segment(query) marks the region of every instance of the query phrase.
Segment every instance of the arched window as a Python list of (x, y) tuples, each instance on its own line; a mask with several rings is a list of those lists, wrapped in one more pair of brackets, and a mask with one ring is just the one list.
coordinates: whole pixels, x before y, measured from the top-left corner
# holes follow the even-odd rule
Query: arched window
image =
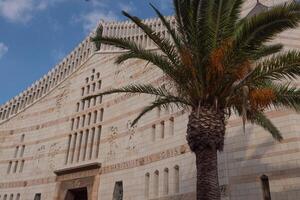
[(159, 193), (159, 172), (157, 169), (154, 173), (153, 184), (153, 191), (154, 197), (158, 197)]
[(152, 125), (151, 131), (152, 137), (152, 141), (154, 142), (156, 138), (156, 125), (154, 125), (156, 124)]
[(270, 189), (269, 180), (268, 176), (264, 175), (263, 175), (260, 177), (262, 186), (263, 198), (265, 200), (271, 200), (271, 196)]
[(162, 140), (165, 136), (165, 124), (163, 120), (160, 124), (160, 137)]
[(100, 112), (99, 121), (102, 122), (103, 121), (104, 109), (102, 108), (101, 107)]
[(171, 136), (174, 135), (174, 119), (172, 116), (169, 120), (169, 133)]
[(168, 195), (169, 193), (169, 170), (170, 169), (166, 168), (164, 170), (164, 178), (163, 189), (163, 193), (164, 195)]
[(149, 198), (149, 194), (150, 190), (149, 191), (150, 181), (150, 175), (151, 174), (147, 173), (145, 175), (145, 198), (148, 199)]
[(77, 137), (77, 133), (74, 134), (72, 149), (72, 153), (71, 162), (72, 164), (74, 159), (75, 154), (76, 144)]
[(175, 193), (179, 193), (180, 188), (179, 183), (179, 167), (177, 164), (174, 168), (174, 191)]
[(68, 162), (70, 152), (71, 140), (72, 136), (71, 133), (68, 137), (68, 142), (66, 155), (65, 164), (69, 163)]
[(10, 161), (8, 165), (7, 172), (7, 174), (9, 174), (11, 170), (12, 165), (12, 161)]
[(82, 130), (79, 134), (78, 150), (77, 155), (77, 162), (79, 162), (81, 153), (82, 145), (83, 133)]
[(99, 154), (100, 147), (101, 133), (102, 127), (100, 126), (98, 126), (97, 131), (97, 144), (96, 153), (95, 157), (98, 158)]

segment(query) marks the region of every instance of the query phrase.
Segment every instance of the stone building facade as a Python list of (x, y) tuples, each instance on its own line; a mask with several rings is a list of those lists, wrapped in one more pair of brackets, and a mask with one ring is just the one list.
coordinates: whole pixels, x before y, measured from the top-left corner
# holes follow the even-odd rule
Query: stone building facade
[[(84, 96), (136, 82), (150, 83), (156, 85), (164, 84), (166, 80), (158, 69), (139, 60), (132, 60), (120, 65), (114, 64), (115, 58), (122, 52), (118, 49), (103, 45), (98, 52), (90, 40), (92, 33), (47, 74), (23, 92), (0, 107), (0, 200), (55, 200), (74, 199), (105, 200), (179, 199), (190, 200), (195, 199), (196, 182), (195, 159), (187, 146), (185, 138), (188, 113), (177, 109), (158, 109), (148, 114), (135, 126), (131, 127), (132, 121), (146, 104), (152, 99), (147, 96), (128, 95), (120, 94), (95, 98), (88, 101), (81, 101)], [(240, 118), (233, 117), (229, 120), (224, 152), (219, 154), (219, 177), (223, 199), (238, 200), (261, 199), (268, 188), (273, 199), (282, 200), (300, 200), (300, 156), (299, 115), (289, 110), (278, 111), (271, 111), (267, 113), (284, 134), (284, 141), (280, 143), (275, 142), (270, 135), (257, 126), (247, 125), (245, 135), (242, 130)], [(126, 38), (137, 42), (150, 50), (157, 49), (143, 33), (130, 22), (101, 22), (104, 35)], [(300, 29), (282, 33), (275, 41), (285, 44), (286, 48), (300, 48)], [(243, 16), (268, 7), (256, 4), (256, 0), (250, 0), (245, 4)], [(150, 19), (145, 21), (164, 37), (169, 37), (158, 19)], [(284, 0), (266, 0), (261, 2), (266, 6), (271, 6)], [(175, 25), (174, 19), (170, 16), (168, 19)]]

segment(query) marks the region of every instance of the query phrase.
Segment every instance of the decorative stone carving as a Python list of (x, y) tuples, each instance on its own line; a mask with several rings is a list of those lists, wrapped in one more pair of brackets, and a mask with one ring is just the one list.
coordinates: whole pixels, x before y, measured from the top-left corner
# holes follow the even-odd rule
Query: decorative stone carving
[(48, 152), (49, 158), (48, 162), (49, 170), (52, 171), (55, 169), (56, 169), (57, 163), (57, 162), (55, 158), (56, 156), (60, 152), (62, 148), (59, 144), (59, 143), (56, 142), (56, 143), (51, 144), (49, 148), (49, 154)]
[(114, 126), (113, 126), (111, 127), (110, 128), (110, 132), (111, 132), (109, 137), (108, 140), (109, 145), (109, 149), (107, 153), (106, 159), (107, 161), (115, 159), (116, 154), (116, 150), (118, 147), (118, 143), (117, 145), (116, 140), (118, 133), (118, 127)]
[(44, 145), (42, 145), (38, 147), (34, 156), (33, 164), (33, 168), (32, 173), (35, 174), (41, 174), (43, 169), (43, 168), (42, 164), (45, 164), (45, 162), (44, 162), (46, 158), (45, 156), (46, 150), (46, 146)]
[(132, 126), (132, 122), (130, 119), (127, 123), (127, 129), (129, 133), (129, 137), (127, 142), (127, 146), (126, 149), (131, 152), (135, 152), (136, 150), (136, 142), (137, 144), (135, 132), (137, 127), (137, 125)]
[(59, 93), (59, 94), (56, 99), (56, 107), (58, 112), (60, 112), (62, 105), (65, 103), (70, 92), (69, 87), (71, 83), (68, 81), (65, 85), (60, 87), (59, 89), (58, 87)]

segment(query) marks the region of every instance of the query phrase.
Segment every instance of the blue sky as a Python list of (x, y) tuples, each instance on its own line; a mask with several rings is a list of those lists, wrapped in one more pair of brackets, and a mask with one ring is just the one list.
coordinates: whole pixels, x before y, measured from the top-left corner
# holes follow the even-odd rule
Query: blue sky
[(172, 15), (172, 7), (171, 0), (91, 0), (87, 1), (83, 0), (0, 0), (0, 95), (0, 104), (4, 103), (11, 98), (15, 96), (25, 89), (47, 72), (76, 46), (95, 26), (100, 19), (107, 20), (124, 20), (120, 13), (122, 9), (142, 18), (154, 17), (154, 13), (148, 5), (150, 1), (157, 6), (165, 15)]

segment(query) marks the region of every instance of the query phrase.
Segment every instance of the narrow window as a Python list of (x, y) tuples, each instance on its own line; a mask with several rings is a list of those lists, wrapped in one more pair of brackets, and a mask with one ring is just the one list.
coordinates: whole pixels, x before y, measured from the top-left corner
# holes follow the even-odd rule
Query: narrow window
[(77, 162), (79, 162), (80, 158), (80, 156), (82, 145), (83, 132), (81, 131), (79, 134), (78, 150), (77, 158)]
[(84, 110), (85, 105), (85, 101), (81, 101), (81, 110)]
[(13, 200), (14, 195), (12, 194), (10, 194), (10, 196), (9, 200)]
[(88, 144), (89, 138), (89, 130), (86, 130), (85, 137), (84, 154), (83, 152), (83, 161), (84, 161), (86, 157)]
[(94, 97), (93, 100), (93, 106), (95, 106), (97, 101), (97, 97)]
[(17, 171), (18, 165), (18, 161), (15, 161), (15, 163), (13, 173), (16, 173)]
[(20, 153), (20, 157), (23, 157), (25, 150), (25, 145), (22, 145), (21, 152)]
[(86, 83), (90, 82), (89, 81), (89, 78), (86, 78)]
[(263, 175), (260, 177), (262, 186), (263, 198), (265, 200), (271, 200), (271, 196), (270, 189), (269, 180), (268, 176), (264, 175)]
[(164, 195), (168, 195), (169, 193), (169, 172), (168, 168), (165, 168), (164, 171), (164, 180), (163, 189), (163, 193)]
[(98, 82), (98, 90), (100, 90), (102, 85), (102, 81), (100, 79)]
[(18, 192), (16, 199), (16, 200), (20, 200), (20, 194)]
[(71, 119), (71, 130), (75, 129), (74, 128), (74, 119)]
[(24, 166), (25, 162), (25, 160), (22, 160), (20, 166), (19, 173), (22, 173), (23, 171)]
[(100, 112), (99, 121), (102, 122), (103, 121), (104, 109), (102, 108), (101, 107)]
[(7, 174), (9, 174), (11, 170), (12, 165), (12, 161), (10, 161), (8, 165), (7, 172)]
[(100, 147), (101, 133), (102, 127), (100, 126), (98, 126), (97, 133), (97, 144), (96, 153), (95, 157), (98, 158), (99, 156)]
[(96, 76), (98, 77), (96, 78), (100, 78), (100, 73), (98, 72)]
[(76, 112), (78, 112), (80, 107), (80, 103), (77, 103), (76, 106)]
[(161, 139), (163, 139), (165, 135), (165, 124), (163, 120), (160, 124), (160, 135)]
[(34, 200), (41, 200), (41, 193), (36, 193), (34, 197)]
[(5, 194), (3, 198), (3, 200), (7, 200), (7, 194)]
[(71, 163), (73, 163), (74, 157), (76, 146), (77, 132), (76, 134), (75, 132), (73, 141), (72, 152)]
[(151, 174), (147, 173), (145, 175), (145, 198), (148, 199), (149, 197), (149, 193), (150, 189), (149, 191), (150, 181), (150, 175)]
[(94, 118), (93, 123), (97, 123), (97, 118), (98, 112), (96, 111), (98, 110), (94, 111)]
[(91, 76), (91, 81), (94, 81), (94, 75)]
[(179, 193), (179, 167), (177, 164), (174, 168), (174, 191), (175, 193)]
[(86, 116), (84, 115), (83, 114), (81, 127), (84, 127), (85, 125), (85, 120)]
[(85, 88), (83, 87), (81, 90), (81, 96), (84, 96), (85, 92)]
[(76, 129), (80, 128), (79, 127), (80, 117), (77, 117), (76, 124)]
[(67, 164), (70, 152), (70, 148), (72, 135), (69, 135), (68, 138), (68, 142), (66, 155), (65, 164)]
[(87, 102), (87, 108), (90, 108), (90, 99), (88, 99)]
[(101, 96), (96, 97), (98, 98), (98, 103), (101, 104), (102, 102), (102, 98), (104, 97)]
[(91, 93), (90, 92), (90, 85), (88, 85), (87, 88), (87, 94)]
[(88, 116), (88, 125), (90, 125), (91, 121), (91, 113), (89, 113)]
[(115, 185), (113, 195), (113, 200), (123, 200), (123, 185), (122, 181), (119, 181), (115, 183)]
[(96, 83), (93, 83), (92, 87), (92, 91), (95, 92), (96, 87)]
[(156, 135), (156, 125), (154, 125), (156, 124), (152, 125), (152, 129), (151, 131), (152, 133), (151, 132), (152, 136), (152, 141), (155, 141)]
[(171, 136), (174, 135), (174, 119), (172, 116), (169, 120), (169, 133)]
[(157, 197), (158, 197), (159, 193), (159, 172), (157, 169), (154, 173), (154, 180), (153, 185), (154, 189), (153, 187), (154, 196)]
[(91, 138), (90, 145), (89, 159), (91, 159), (93, 154), (94, 141), (95, 133), (95, 128), (92, 128)]

